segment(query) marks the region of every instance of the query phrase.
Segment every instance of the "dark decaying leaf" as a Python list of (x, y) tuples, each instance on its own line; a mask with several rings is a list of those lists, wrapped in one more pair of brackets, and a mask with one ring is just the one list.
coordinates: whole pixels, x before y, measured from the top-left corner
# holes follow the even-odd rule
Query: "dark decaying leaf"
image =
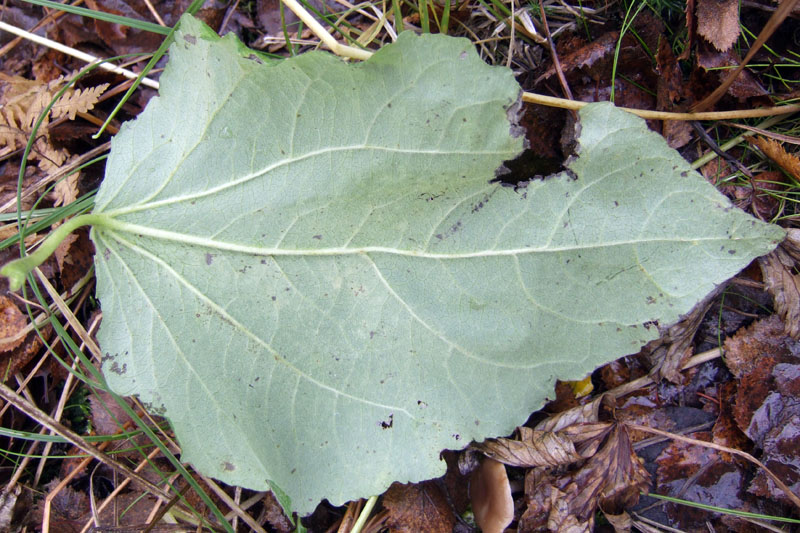
[[(719, 451), (702, 446), (697, 446), (676, 440), (670, 442), (656, 458), (655, 492), (665, 495), (716, 506), (733, 509), (751, 510), (743, 494), (745, 487), (745, 473), (737, 463), (724, 461)], [(668, 525), (684, 531), (699, 531), (705, 528), (705, 522), (708, 518), (707, 511), (666, 502), (663, 507)], [(711, 435), (707, 432), (694, 432), (685, 436), (701, 440), (708, 440)]]
[(433, 533), (450, 533), (456, 521), (455, 515), (439, 485), (435, 480), (412, 484), (405, 484), (395, 483), (387, 490), (382, 500), (383, 507), (387, 510), (386, 525), (392, 532), (401, 533), (413, 533), (423, 531)]
[(779, 198), (783, 192), (787, 189), (786, 176), (780, 171), (767, 171), (755, 175), (752, 181), (752, 207), (755, 215), (764, 220), (770, 220), (777, 215), (783, 202)]
[[(796, 452), (800, 447), (800, 404), (797, 400), (800, 395), (800, 345), (790, 337), (784, 334), (784, 326), (778, 315), (772, 315), (743, 330), (725, 343), (726, 360), (730, 369), (740, 379), (734, 409), (735, 418), (739, 427), (762, 451), (761, 461), (775, 473), (795, 492), (800, 488), (800, 461)], [(770, 497), (783, 502), (789, 501), (763, 472), (759, 472), (748, 490), (761, 497)]]
[[(723, 67), (731, 67), (736, 66), (741, 62), (741, 58), (734, 53), (734, 48), (721, 52), (715, 49), (709, 44), (703, 40), (699, 40), (697, 48), (697, 62), (698, 66), (707, 71), (713, 69), (717, 72), (725, 73), (729, 71)], [(768, 93), (759, 82), (757, 78), (747, 70), (742, 70), (727, 90), (727, 94), (740, 99), (767, 95)], [(719, 75), (720, 79), (724, 78), (724, 75)], [(698, 98), (702, 95), (697, 95)]]

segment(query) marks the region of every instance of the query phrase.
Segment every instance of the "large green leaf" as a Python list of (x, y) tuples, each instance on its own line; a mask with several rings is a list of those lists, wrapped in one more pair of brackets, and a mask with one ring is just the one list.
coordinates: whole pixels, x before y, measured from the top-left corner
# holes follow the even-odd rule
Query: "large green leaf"
[(495, 169), (522, 149), (506, 117), (520, 90), (508, 70), (483, 65), (467, 40), (406, 34), (363, 64), (349, 65), (325, 53), (311, 53), (273, 65), (247, 53), (235, 39), (218, 39), (193, 19), (185, 18), (172, 49), (160, 96), (114, 139), (106, 179), (97, 196), (93, 234), (97, 250), (98, 295), (105, 315), (98, 339), (107, 354), (103, 369), (117, 393), (138, 395), (172, 420), (186, 459), (205, 473), (232, 484), (263, 490), (275, 482), (305, 514), (324, 497), (335, 503), (380, 492), (392, 482), (435, 477), (444, 469), (439, 451), (509, 432), (545, 401), (555, 378), (577, 378), (604, 362), (635, 351), (658, 334), (655, 325), (674, 322), (716, 285), (774, 246), (783, 233), (736, 210), (640, 120), (609, 105), (592, 105), (580, 112), (579, 157), (570, 164), (571, 171), (517, 190), (490, 183)]

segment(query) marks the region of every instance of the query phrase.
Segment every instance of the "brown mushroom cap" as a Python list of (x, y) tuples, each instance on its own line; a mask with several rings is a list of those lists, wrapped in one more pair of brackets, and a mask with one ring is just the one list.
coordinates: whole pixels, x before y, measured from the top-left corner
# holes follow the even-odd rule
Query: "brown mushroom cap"
[(476, 522), (481, 529), (483, 533), (502, 533), (514, 518), (514, 508), (511, 490), (504, 464), (487, 457), (482, 460), (480, 466), (471, 474), (469, 491), (472, 507)]

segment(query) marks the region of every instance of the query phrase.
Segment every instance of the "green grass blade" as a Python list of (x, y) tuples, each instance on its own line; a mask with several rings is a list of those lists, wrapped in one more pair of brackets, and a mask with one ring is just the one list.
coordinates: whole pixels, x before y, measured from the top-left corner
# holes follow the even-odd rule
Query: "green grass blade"
[(62, 11), (81, 16), (123, 25), (149, 32), (166, 35), (170, 32), (170, 28), (146, 21), (131, 18), (85, 8), (60, 3), (48, 0), (24, 0), (28, 3)]

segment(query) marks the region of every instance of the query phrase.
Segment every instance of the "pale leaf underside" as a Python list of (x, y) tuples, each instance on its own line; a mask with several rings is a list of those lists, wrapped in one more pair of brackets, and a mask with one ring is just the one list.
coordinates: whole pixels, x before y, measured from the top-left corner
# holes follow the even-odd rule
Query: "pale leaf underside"
[(578, 378), (601, 363), (632, 352), (658, 334), (652, 322), (672, 323), (712, 288), (773, 247), (783, 234), (735, 209), (640, 120), (608, 105), (588, 106), (581, 113), (580, 157), (570, 164), (577, 179), (561, 174), (518, 190), (489, 183), (495, 169), (520, 151), (521, 140), (512, 136), (506, 113), (520, 91), (509, 72), (482, 64), (465, 40), (406, 34), (362, 65), (347, 65), (324, 53), (307, 54), (278, 64), (264, 64), (231, 39), (217, 41), (187, 17), (173, 47), (159, 98), (116, 138), (95, 212), (105, 218), (92, 231), (97, 250), (98, 292), (105, 317), (98, 337), (107, 355), (103, 371), (117, 392), (138, 395), (171, 418), (186, 459), (205, 473), (234, 484), (262, 490), (274, 482), (290, 496), (295, 510), (306, 514), (324, 497), (336, 503), (381, 492), (392, 482), (432, 478), (444, 470), (439, 451), (510, 432), (551, 393), (553, 378)]

